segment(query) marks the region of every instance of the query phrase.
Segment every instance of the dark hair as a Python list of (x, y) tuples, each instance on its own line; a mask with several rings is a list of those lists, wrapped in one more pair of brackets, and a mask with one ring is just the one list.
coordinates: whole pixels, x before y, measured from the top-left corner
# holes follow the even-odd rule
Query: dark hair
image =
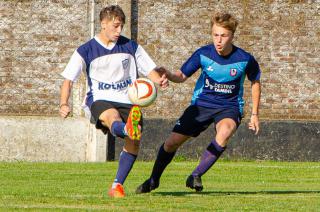
[(223, 13), (219, 12), (215, 14), (214, 14), (211, 19), (211, 26), (212, 28), (215, 23), (218, 26), (220, 26), (229, 30), (233, 32), (233, 34), (236, 30), (238, 23), (238, 22), (232, 15), (228, 13)]
[(100, 13), (100, 21), (104, 20), (106, 17), (109, 20), (115, 20), (113, 19), (118, 18), (124, 25), (125, 23), (125, 18), (126, 18), (124, 13), (121, 7), (117, 5), (110, 5), (112, 6), (108, 6), (102, 9)]

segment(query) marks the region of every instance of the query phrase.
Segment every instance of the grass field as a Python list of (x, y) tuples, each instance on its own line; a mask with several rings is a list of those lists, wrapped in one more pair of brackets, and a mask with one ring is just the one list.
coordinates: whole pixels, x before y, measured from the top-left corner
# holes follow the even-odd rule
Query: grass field
[(110, 199), (106, 194), (109, 187), (114, 177), (117, 166), (117, 162), (97, 163), (26, 163), (22, 162), (10, 163), (0, 163), (0, 211), (67, 211), (71, 210), (80, 211), (96, 210), (107, 211), (305, 211), (320, 211), (320, 162), (306, 163), (271, 162), (223, 162), (219, 161), (202, 179), (204, 186), (203, 192), (199, 193), (194, 192), (185, 187), (185, 179), (197, 164), (196, 162), (174, 162), (169, 165), (162, 178), (160, 188), (148, 194), (138, 195), (134, 193), (136, 187), (149, 176), (153, 163), (149, 162), (137, 162), (134, 167), (125, 184), (125, 188), (127, 195), (125, 199)]

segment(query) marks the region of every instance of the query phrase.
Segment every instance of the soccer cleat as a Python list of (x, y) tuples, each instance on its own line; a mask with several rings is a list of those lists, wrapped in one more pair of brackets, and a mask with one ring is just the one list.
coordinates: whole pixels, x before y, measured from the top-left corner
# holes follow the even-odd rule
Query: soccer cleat
[(147, 193), (152, 192), (150, 191), (154, 190), (159, 187), (159, 182), (160, 181), (156, 182), (150, 178), (149, 179), (144, 182), (144, 183), (137, 187), (136, 192), (136, 194)]
[(192, 189), (194, 189), (198, 192), (202, 191), (203, 190), (203, 186), (202, 184), (201, 177), (199, 176), (195, 176), (191, 175), (187, 178), (186, 183), (186, 187), (188, 187)]
[(123, 186), (119, 183), (117, 183), (115, 187), (110, 189), (108, 194), (109, 194), (110, 197), (117, 198), (121, 198), (125, 197), (125, 194)]
[(139, 123), (141, 119), (141, 112), (139, 106), (135, 105), (131, 108), (127, 121), (127, 122), (125, 127), (127, 135), (131, 140), (140, 140), (141, 136), (141, 130), (139, 124)]

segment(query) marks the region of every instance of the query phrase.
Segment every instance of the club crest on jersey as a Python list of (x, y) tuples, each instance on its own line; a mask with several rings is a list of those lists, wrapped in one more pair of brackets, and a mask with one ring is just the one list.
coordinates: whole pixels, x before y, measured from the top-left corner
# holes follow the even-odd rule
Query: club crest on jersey
[(237, 69), (230, 69), (230, 74), (232, 77), (236, 76), (237, 72)]
[(127, 69), (129, 64), (129, 59), (126, 59), (122, 61), (123, 69)]

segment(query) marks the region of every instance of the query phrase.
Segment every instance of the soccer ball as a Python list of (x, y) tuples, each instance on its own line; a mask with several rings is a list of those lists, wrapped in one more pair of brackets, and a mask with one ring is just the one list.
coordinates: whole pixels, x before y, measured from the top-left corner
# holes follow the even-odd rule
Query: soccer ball
[(157, 90), (153, 82), (150, 80), (146, 78), (137, 78), (133, 83), (129, 85), (128, 91), (128, 95), (130, 100), (132, 104), (144, 107), (151, 105), (155, 100), (157, 96)]

